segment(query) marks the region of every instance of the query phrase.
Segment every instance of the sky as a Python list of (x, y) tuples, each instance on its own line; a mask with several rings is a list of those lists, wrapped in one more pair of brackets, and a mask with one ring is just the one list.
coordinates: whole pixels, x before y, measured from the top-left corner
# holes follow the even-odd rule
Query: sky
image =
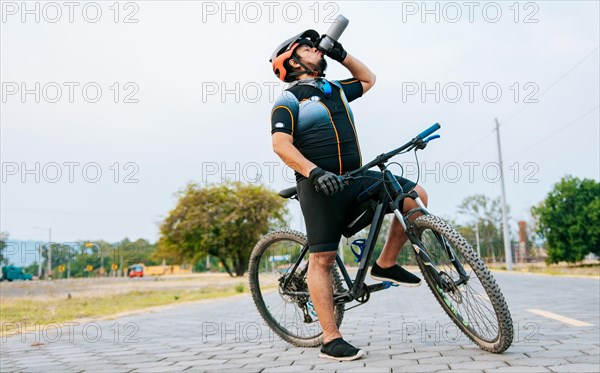
[[(399, 146), (435, 122), (441, 123), (440, 138), (419, 154), (420, 182), (428, 190), (431, 213), (461, 220), (456, 208), (466, 196), (482, 193), (494, 198), (500, 195), (495, 117), (499, 122), (508, 203), (511, 210), (511, 230), (516, 231), (516, 220), (530, 220), (530, 208), (543, 200), (554, 184), (566, 175), (600, 180), (599, 3), (595, 1), (475, 2), (340, 1), (336, 2), (226, 2), (173, 1), (93, 2), (1, 2), (0, 61), (1, 94), (0, 123), (2, 169), (0, 227), (12, 239), (47, 241), (49, 227), (54, 242), (71, 242), (79, 239), (117, 241), (123, 238), (157, 240), (160, 224), (177, 202), (176, 194), (189, 182), (219, 182), (226, 179), (261, 183), (276, 191), (293, 185), (294, 179), (271, 149), (269, 113), (283, 86), (273, 74), (268, 60), (274, 48), (285, 39), (309, 28), (324, 33), (338, 13), (351, 20), (340, 40), (346, 50), (369, 66), (378, 77), (375, 87), (352, 105), (364, 161)], [(417, 178), (414, 155), (397, 157), (407, 178)], [(327, 79), (345, 79), (351, 75), (335, 61), (329, 61)], [(291, 227), (303, 230), (298, 206), (290, 203)]]

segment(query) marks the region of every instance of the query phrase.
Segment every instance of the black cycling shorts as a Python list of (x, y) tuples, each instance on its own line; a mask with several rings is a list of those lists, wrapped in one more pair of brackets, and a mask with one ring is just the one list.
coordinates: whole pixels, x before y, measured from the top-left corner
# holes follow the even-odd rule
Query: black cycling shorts
[[(382, 173), (375, 171), (367, 171), (363, 178), (351, 180), (344, 190), (331, 196), (327, 196), (323, 193), (317, 192), (312, 182), (306, 178), (299, 180), (297, 184), (298, 196), (306, 225), (310, 253), (336, 251), (341, 237), (347, 224), (347, 215), (349, 211), (356, 203), (358, 195), (365, 192), (376, 197), (383, 186)], [(395, 176), (405, 192), (415, 187), (415, 183), (401, 177)]]

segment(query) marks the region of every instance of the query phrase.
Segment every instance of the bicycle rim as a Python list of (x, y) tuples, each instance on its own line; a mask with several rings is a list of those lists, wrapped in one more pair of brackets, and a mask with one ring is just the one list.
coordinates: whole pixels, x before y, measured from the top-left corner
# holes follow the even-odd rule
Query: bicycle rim
[[(509, 312), (503, 297), (493, 277), (483, 262), (473, 251), (467, 241), (451, 227), (440, 219), (430, 215), (417, 219), (417, 234), (435, 266), (445, 281), (451, 285), (443, 289), (429, 272), (423, 262), (419, 260), (419, 264), (426, 280), (447, 313), (464, 332), (481, 347), (492, 352), (502, 352), (512, 343), (512, 323)], [(461, 278), (445, 245), (450, 247), (451, 251), (462, 265), (468, 277), (468, 282), (457, 286), (453, 284)]]
[[(305, 296), (291, 296), (283, 293), (281, 285), (282, 278), (291, 272), (294, 264), (298, 259), (305, 243), (300, 237), (281, 237), (270, 240), (259, 255), (253, 259), (255, 267), (254, 274), (256, 280), (259, 303), (262, 302), (265, 320), (277, 328), (277, 332), (296, 339), (313, 339), (322, 335), (321, 327), (309, 297)], [(308, 263), (308, 253), (306, 253), (288, 286), (288, 290), (308, 292), (308, 288), (306, 284), (306, 271)], [(259, 310), (261, 306), (257, 303)]]

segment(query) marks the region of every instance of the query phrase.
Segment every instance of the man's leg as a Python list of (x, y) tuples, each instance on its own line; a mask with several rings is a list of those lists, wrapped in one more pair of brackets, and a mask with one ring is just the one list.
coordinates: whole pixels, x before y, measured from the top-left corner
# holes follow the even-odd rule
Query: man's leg
[[(408, 239), (399, 221), (393, 216), (390, 231), (382, 252), (371, 270), (371, 278), (382, 281), (390, 281), (403, 286), (419, 286), (421, 282), (420, 278), (401, 267), (397, 263), (397, 258), (402, 247)], [(404, 200), (403, 212), (406, 212), (418, 206), (414, 200)], [(424, 189), (420, 186), (416, 186), (415, 189), (423, 202), (427, 207), (427, 195)], [(409, 219), (414, 220), (421, 214), (417, 213), (412, 215)]]
[[(387, 240), (381, 253), (376, 262), (379, 267), (386, 268), (396, 265), (397, 258), (402, 247), (407, 240), (408, 239), (399, 221), (394, 216), (393, 218)], [(415, 188), (424, 205), (427, 206), (428, 202), (428, 197), (426, 192), (422, 186), (418, 185)], [(403, 213), (417, 207), (417, 205), (415, 201), (411, 199), (405, 199), (403, 209)], [(417, 213), (412, 215), (410, 219), (413, 220), (422, 214)]]
[(342, 361), (347, 361), (359, 359), (364, 355), (364, 351), (361, 350), (344, 341), (335, 322), (335, 317), (333, 301), (333, 290), (332, 271), (334, 264), (337, 251), (329, 252), (311, 253), (309, 261), (308, 278), (309, 293), (323, 330), (323, 344), (320, 351), (319, 357), (327, 358)]
[(309, 266), (307, 277), (310, 296), (318, 316), (323, 330), (324, 343), (328, 343), (331, 340), (342, 337), (335, 322), (334, 308), (333, 303), (333, 294), (332, 271), (336, 255), (336, 251), (330, 252), (310, 253)]

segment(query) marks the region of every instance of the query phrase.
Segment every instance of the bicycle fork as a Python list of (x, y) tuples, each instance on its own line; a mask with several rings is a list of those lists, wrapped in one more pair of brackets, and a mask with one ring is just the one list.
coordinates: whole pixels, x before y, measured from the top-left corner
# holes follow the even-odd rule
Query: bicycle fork
[(450, 291), (453, 287), (457, 287), (467, 282), (469, 277), (452, 249), (445, 238), (440, 236), (437, 232), (433, 232), (436, 238), (442, 245), (454, 266), (459, 274), (460, 279), (453, 282), (452, 287), (442, 276), (444, 272), (437, 269), (423, 244), (414, 231), (408, 219), (412, 215), (418, 211), (428, 216), (429, 213), (418, 195), (412, 199), (414, 199), (418, 207), (409, 211), (405, 216), (401, 213), (397, 204), (395, 201), (390, 202), (390, 206), (393, 210), (395, 216), (403, 227), (405, 233), (411, 242), (414, 252), (418, 256), (425, 266), (425, 269), (430, 272), (435, 279), (438, 285), (445, 291)]

